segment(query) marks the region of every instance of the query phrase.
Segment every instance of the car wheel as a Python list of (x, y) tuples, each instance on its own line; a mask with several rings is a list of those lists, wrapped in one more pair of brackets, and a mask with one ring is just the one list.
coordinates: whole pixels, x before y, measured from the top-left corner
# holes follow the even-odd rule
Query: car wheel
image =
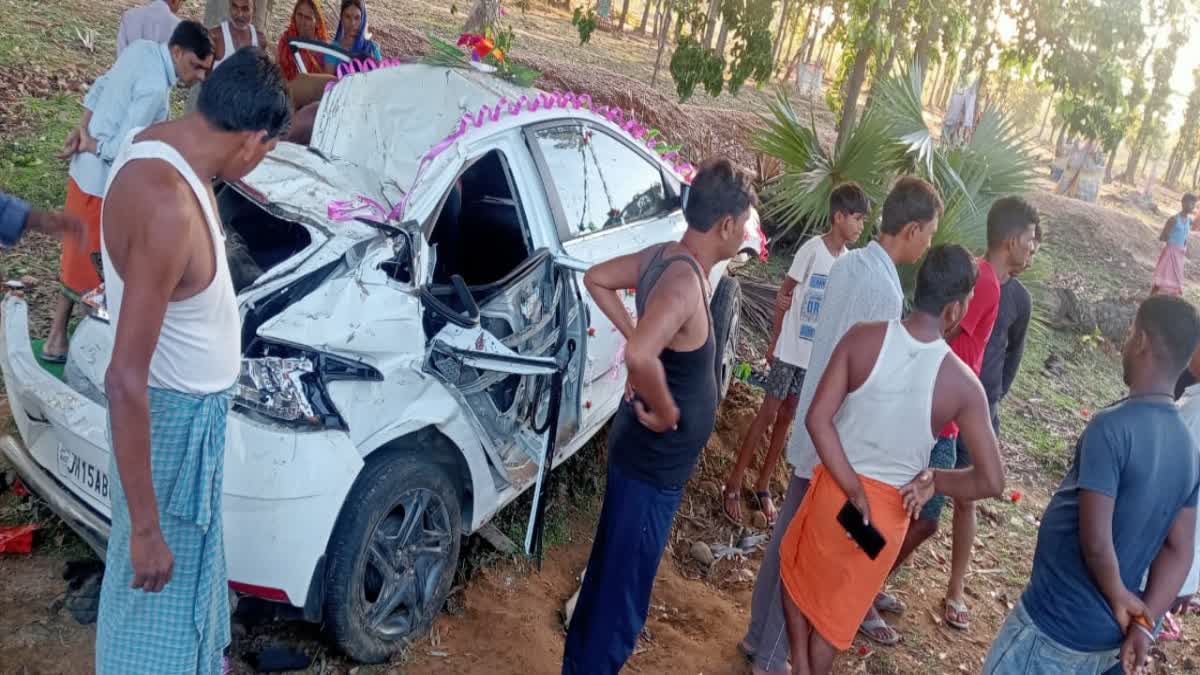
[(379, 663), (428, 630), (449, 593), (458, 560), (462, 530), (459, 493), (442, 467), (410, 457), (393, 455), (369, 459), (346, 500), (329, 545), (324, 612), (327, 628), (336, 644), (354, 660), (365, 663)]
[(717, 348), (720, 350), (717, 368), (717, 378), (720, 396), (723, 400), (733, 380), (737, 364), (737, 351), (740, 323), (740, 309), (741, 297), (740, 284), (736, 279), (726, 276), (721, 279), (713, 296), (711, 304), (711, 311)]

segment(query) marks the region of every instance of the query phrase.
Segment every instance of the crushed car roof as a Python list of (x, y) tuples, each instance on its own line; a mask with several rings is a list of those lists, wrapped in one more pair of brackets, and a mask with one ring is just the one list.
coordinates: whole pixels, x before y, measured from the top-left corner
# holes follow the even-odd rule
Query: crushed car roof
[(326, 156), (346, 160), (371, 171), (401, 190), (407, 190), (412, 183), (423, 155), (455, 130), (464, 114), (477, 112), (484, 104), (493, 104), (500, 98), (515, 100), (523, 95), (536, 96), (538, 90), (521, 88), (495, 76), (464, 68), (451, 68), (412, 63), (386, 66), (369, 72), (343, 77), (325, 94), (319, 108), (310, 145)]

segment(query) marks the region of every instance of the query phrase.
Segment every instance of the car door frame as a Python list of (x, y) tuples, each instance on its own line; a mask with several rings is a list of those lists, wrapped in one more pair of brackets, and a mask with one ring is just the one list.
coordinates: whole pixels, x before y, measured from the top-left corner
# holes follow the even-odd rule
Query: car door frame
[[(427, 225), (421, 229), (424, 248), (433, 248), (428, 242), (450, 190), (471, 166), (491, 152), (497, 152), (518, 211), (532, 256), (540, 251), (538, 216), (533, 205), (539, 197), (523, 175), (531, 169), (523, 143), (513, 140), (520, 137), (519, 132), (490, 137), (464, 150), (461, 161), (453, 171), (453, 178), (443, 186), (441, 197), (428, 217)], [(585, 426), (582, 404), (583, 375), (586, 352), (584, 328), (587, 322), (586, 304), (573, 275), (563, 268), (556, 249), (551, 249), (551, 261), (557, 273), (563, 276), (563, 291), (576, 309), (574, 321), (569, 307), (558, 328), (567, 332), (564, 340), (573, 340), (576, 348), (566, 367), (569, 371), (573, 366), (579, 374), (574, 379), (575, 393), (565, 392), (561, 399), (560, 418), (574, 416), (574, 432), (569, 440), (562, 437), (561, 431), (567, 427), (561, 426), (554, 459), (555, 465), (563, 460), (565, 447), (575, 447), (575, 441)], [(446, 385), (459, 400), (484, 444), (489, 460), (504, 479), (520, 491), (530, 484), (510, 474), (474, 410), (454, 385)], [(505, 365), (505, 357), (496, 358), (494, 346), (486, 348), (480, 347), (476, 355), (477, 366), (516, 375), (533, 376), (527, 368), (546, 357), (515, 358)], [(433, 256), (425, 255), (422, 267), (415, 276), (422, 288), (432, 282), (432, 271), (429, 267)], [(427, 336), (427, 357), (437, 340), (436, 336)], [(578, 322), (578, 334), (571, 332), (573, 322)], [(496, 342), (502, 343), (502, 339), (488, 332)], [(564, 381), (569, 386), (571, 378), (565, 374)]]
[[(563, 266), (575, 271), (578, 284), (582, 288), (582, 276), (597, 260), (588, 261), (575, 255), (579, 249), (612, 237), (623, 237), (634, 243), (620, 247), (619, 254), (631, 253), (650, 245), (678, 239), (687, 227), (682, 212), (683, 183), (665, 171), (660, 160), (624, 134), (613, 131), (588, 119), (576, 117), (563, 117), (539, 122), (523, 127), (525, 142), (542, 182), (554, 226), (547, 241), (541, 244), (560, 252)], [(573, 236), (553, 174), (537, 141), (536, 132), (566, 126), (575, 126), (613, 139), (658, 170), (663, 185), (679, 203), (665, 214)], [(623, 354), (624, 338), (584, 291), (586, 306), (589, 314), (587, 372), (585, 376), (585, 428), (593, 428), (606, 421), (617, 409), (624, 389), (625, 369)], [(635, 313), (633, 294), (627, 293), (624, 299), (628, 312)]]

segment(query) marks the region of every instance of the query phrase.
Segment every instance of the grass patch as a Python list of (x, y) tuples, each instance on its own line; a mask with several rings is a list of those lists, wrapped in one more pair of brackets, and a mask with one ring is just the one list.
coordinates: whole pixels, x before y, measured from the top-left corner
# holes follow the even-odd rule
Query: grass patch
[(25, 115), (38, 121), (33, 132), (0, 141), (0, 183), (6, 192), (13, 193), (40, 208), (61, 208), (65, 200), (68, 165), (54, 156), (60, 151), (64, 139), (79, 122), (82, 108), (76, 96), (60, 95), (50, 99), (26, 98), (22, 103)]
[[(28, 68), (30, 64), (35, 64), (51, 72), (62, 66), (89, 62), (96, 63), (115, 60), (117, 20), (116, 7), (90, 8), (86, 11), (69, 3), (32, 3), (15, 0), (0, 0), (0, 12), (6, 18), (0, 25), (0, 68)], [(95, 52), (88, 52), (76, 32), (86, 34), (89, 29), (97, 32)]]

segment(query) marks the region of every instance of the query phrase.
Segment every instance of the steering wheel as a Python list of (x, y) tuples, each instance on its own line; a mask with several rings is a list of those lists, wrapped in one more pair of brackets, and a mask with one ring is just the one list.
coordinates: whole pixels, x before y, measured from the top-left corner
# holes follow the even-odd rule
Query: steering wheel
[(464, 328), (470, 328), (480, 324), (480, 313), (478, 305), (470, 293), (466, 283), (461, 275), (455, 274), (451, 278), (451, 283), (455, 291), (460, 304), (465, 308), (462, 312), (457, 311), (436, 297), (427, 285), (421, 288), (421, 299), (429, 309), (449, 322)]

